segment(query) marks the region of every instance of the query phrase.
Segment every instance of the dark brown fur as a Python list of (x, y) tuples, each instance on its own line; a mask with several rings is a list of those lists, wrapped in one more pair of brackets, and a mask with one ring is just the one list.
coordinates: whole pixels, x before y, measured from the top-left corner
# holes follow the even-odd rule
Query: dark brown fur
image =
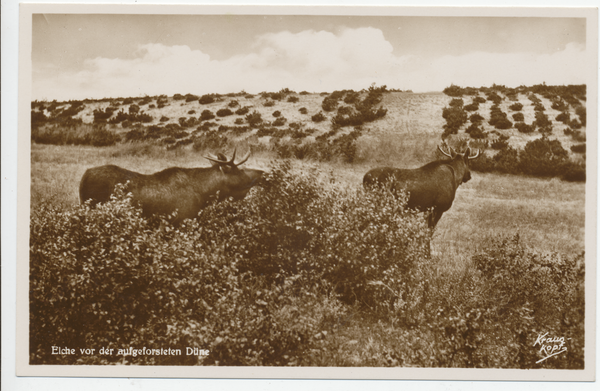
[(469, 152), (468, 148), (465, 154), (457, 154), (453, 159), (433, 161), (417, 169), (403, 169), (388, 167), (383, 167), (372, 169), (364, 176), (363, 185), (367, 188), (377, 185), (389, 184), (392, 191), (407, 190), (409, 198), (407, 204), (408, 208), (425, 211), (431, 208), (431, 213), (428, 218), (429, 228), (435, 228), (443, 213), (450, 208), (454, 200), (456, 191), (459, 185), (470, 180), (471, 176), (468, 164)]
[(145, 175), (113, 165), (108, 165), (91, 168), (86, 171), (81, 180), (79, 189), (81, 203), (92, 200), (91, 205), (108, 201), (115, 188), (116, 184), (124, 184), (129, 181), (127, 191), (132, 193), (134, 202), (142, 207), (144, 216), (151, 216), (157, 214), (169, 214), (177, 210), (177, 216), (172, 222), (177, 225), (184, 219), (197, 217), (199, 211), (203, 208), (219, 193), (219, 200), (231, 197), (238, 199), (243, 199), (252, 186), (256, 185), (264, 171), (252, 169), (241, 169), (233, 164), (216, 164), (211, 167), (201, 168), (186, 168), (172, 167), (150, 175)]

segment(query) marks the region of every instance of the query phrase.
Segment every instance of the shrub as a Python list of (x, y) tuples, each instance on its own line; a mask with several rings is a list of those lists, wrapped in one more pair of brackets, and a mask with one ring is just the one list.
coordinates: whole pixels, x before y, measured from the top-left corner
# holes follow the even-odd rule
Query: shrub
[(266, 101), (263, 105), (263, 106), (268, 107), (272, 107), (276, 104), (275, 103), (273, 100), (270, 100)]
[(477, 96), (473, 98), (473, 103), (477, 104), (481, 104), (486, 102), (487, 100), (484, 98), (480, 96)]
[(210, 110), (206, 109), (202, 111), (200, 117), (199, 116), (200, 121), (205, 121), (210, 120), (215, 118), (215, 116)]
[(577, 130), (582, 128), (582, 123), (575, 119), (571, 120), (568, 125), (573, 129)]
[(490, 119), (488, 123), (493, 126), (497, 129), (507, 129), (511, 128), (513, 124), (507, 119), (507, 114), (501, 111), (497, 105), (493, 105), (490, 112), (491, 114)]
[(519, 132), (524, 133), (531, 133), (535, 131), (535, 126), (531, 125), (528, 125), (523, 122), (520, 122), (515, 124), (515, 127)]
[(111, 107), (108, 107), (103, 110), (101, 109), (95, 109), (93, 112), (94, 121), (92, 121), (96, 124), (102, 124), (107, 122), (107, 121), (112, 115), (116, 109)]
[(487, 136), (480, 127), (475, 124), (471, 124), (465, 131), (467, 133), (473, 138), (476, 139), (481, 139), (486, 137)]
[(213, 130), (208, 130), (198, 135), (196, 135), (193, 140), (193, 149), (197, 151), (216, 151), (225, 149), (229, 145), (229, 140), (226, 136), (221, 134), (217, 131)]
[(169, 121), (169, 117), (163, 116), (162, 116), (159, 121), (160, 122), (164, 122)]
[(540, 111), (536, 111), (535, 116), (535, 120), (533, 124), (534, 125), (539, 128), (547, 127), (552, 125), (552, 122), (548, 119), (547, 115)]
[(487, 101), (490, 101), (497, 105), (503, 100), (496, 92), (492, 92), (487, 95)]
[(236, 118), (234, 122), (237, 125), (242, 125), (244, 123), (244, 119), (240, 118)]
[(190, 102), (198, 100), (199, 98), (198, 96), (191, 94), (186, 94), (185, 97), (185, 102)]
[(251, 114), (247, 114), (245, 118), (250, 127), (256, 127), (263, 122), (261, 114), (258, 111), (254, 110)]
[(196, 113), (196, 111), (194, 110), (189, 110), (188, 113), (189, 114), (191, 115)]
[(447, 87), (443, 90), (443, 93), (449, 96), (454, 97), (461, 97), (463, 94), (463, 90), (461, 87), (451, 84), (451, 86)]
[(578, 164), (570, 161), (565, 163), (561, 169), (562, 173), (561, 178), (566, 181), (575, 182), (586, 182), (586, 169), (585, 164)]
[(287, 102), (293, 103), (297, 103), (299, 100), (299, 98), (295, 96), (289, 96), (287, 100)]
[(31, 124), (32, 128), (42, 126), (48, 119), (44, 113), (39, 111), (31, 111)]
[(286, 122), (286, 118), (284, 117), (278, 117), (273, 123), (272, 125), (275, 126), (283, 126), (285, 123)]
[(464, 110), (469, 111), (477, 111), (479, 109), (479, 105), (476, 103), (472, 103), (465, 106), (464, 105)]
[(331, 98), (331, 96), (325, 97), (322, 103), (322, 108), (325, 112), (329, 112), (334, 111), (337, 107), (338, 103), (338, 99)]
[(580, 143), (582, 144), (576, 144), (571, 146), (570, 148), (572, 152), (577, 153), (586, 153), (586, 144), (584, 143)]
[(232, 108), (237, 107), (239, 106), (239, 102), (236, 100), (232, 100), (228, 103), (228, 107)]
[(281, 116), (281, 112), (277, 110), (278, 111), (276, 111), (272, 113), (273, 117), (277, 117), (276, 118)]
[(120, 141), (120, 136), (114, 132), (110, 131), (103, 127), (95, 127), (91, 132), (87, 134), (84, 140), (83, 144), (88, 145), (99, 147), (115, 145), (116, 143)]
[(566, 163), (568, 159), (568, 152), (562, 146), (558, 140), (551, 140), (544, 136), (542, 138), (530, 141), (526, 144), (524, 149), (520, 152), (521, 169), (525, 174), (537, 176), (557, 176), (560, 172), (562, 165)]
[(442, 117), (447, 120), (444, 126), (444, 131), (442, 135), (442, 139), (444, 139), (448, 136), (452, 134), (457, 134), (459, 129), (467, 120), (467, 114), (462, 107), (445, 107), (442, 112)]
[(177, 93), (173, 95), (173, 99), (176, 100), (184, 100), (185, 98), (186, 97), (178, 93)]
[(302, 114), (307, 114), (308, 112), (308, 110), (304, 107), (303, 107), (299, 109), (299, 112)]
[[(524, 121), (524, 117), (523, 113), (519, 112), (520, 113), (514, 113), (512, 116), (514, 120), (518, 122), (522, 122)], [(515, 126), (516, 128), (516, 125)]]
[(477, 113), (470, 115), (469, 119), (473, 124), (477, 124), (482, 122), (484, 119), (485, 118)]
[(501, 135), (491, 143), (491, 148), (497, 150), (502, 150), (508, 147), (509, 146), (508, 142), (509, 136)]
[(567, 351), (563, 354), (556, 356), (557, 362), (541, 364), (562, 368), (583, 368), (583, 351), (579, 348), (583, 346), (584, 286), (584, 264), (582, 255), (575, 257), (565, 257), (555, 253), (543, 255), (525, 248), (518, 234), (511, 238), (507, 238), (496, 241), (482, 253), (472, 258), (474, 265), (481, 273), (486, 282), (486, 294), (481, 304), (486, 310), (489, 324), (495, 324), (495, 319), (501, 320), (502, 325), (495, 326), (499, 329), (513, 330), (515, 343), (512, 348), (516, 366), (522, 368), (540, 367), (536, 361), (545, 356), (540, 352), (532, 353), (531, 342), (536, 340), (536, 336), (546, 333), (550, 335), (563, 337), (569, 344)]
[(359, 92), (349, 91), (344, 98), (344, 102), (347, 104), (354, 104), (359, 101)]
[(459, 98), (454, 98), (449, 102), (449, 106), (451, 107), (455, 107), (462, 108), (464, 104), (464, 103), (463, 99)]
[(215, 101), (215, 97), (209, 94), (204, 94), (206, 95), (202, 95), (199, 99), (199, 103), (204, 105), (214, 103)]
[(521, 111), (523, 107), (524, 106), (520, 103), (515, 103), (509, 106), (510, 111), (511, 110), (516, 111)]
[(559, 114), (558, 114), (555, 119), (558, 121), (565, 123), (563, 124), (568, 124), (570, 121), (570, 114), (567, 112), (563, 112)]
[(221, 108), (223, 109), (219, 109), (216, 113), (216, 115), (220, 117), (224, 117), (228, 116), (233, 115), (233, 112), (228, 108)]
[(324, 113), (320, 112), (311, 117), (312, 121), (317, 123), (320, 122), (324, 121), (327, 118), (322, 114)]
[(564, 112), (568, 110), (568, 106), (564, 100), (560, 99), (557, 99), (552, 102), (551, 108), (559, 111)]
[(247, 105), (236, 110), (235, 113), (237, 115), (245, 115), (249, 113), (249, 109), (250, 109)]

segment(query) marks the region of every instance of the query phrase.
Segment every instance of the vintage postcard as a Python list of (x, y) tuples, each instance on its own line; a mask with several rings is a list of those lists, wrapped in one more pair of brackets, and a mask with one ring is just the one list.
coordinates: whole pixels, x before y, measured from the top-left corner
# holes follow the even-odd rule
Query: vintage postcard
[(502, 380), (595, 381), (596, 360), (596, 234), (598, 10), (593, 8), (297, 7), (274, 6), (148, 6), (20, 4), (17, 301), (17, 376), (209, 378)]

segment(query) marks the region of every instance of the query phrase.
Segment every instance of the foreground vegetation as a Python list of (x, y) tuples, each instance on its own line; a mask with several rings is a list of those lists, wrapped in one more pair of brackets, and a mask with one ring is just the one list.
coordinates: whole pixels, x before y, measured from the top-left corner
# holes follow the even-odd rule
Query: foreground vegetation
[[(98, 210), (82, 206), (65, 210), (41, 201), (32, 213), (31, 244), (31, 362), (39, 364), (95, 364), (118, 363), (177, 365), (291, 365), (554, 368), (583, 368), (584, 257), (541, 252), (527, 247), (518, 235), (490, 240), (482, 250), (455, 265), (444, 256), (427, 257), (430, 235), (420, 215), (403, 212), (398, 201), (386, 193), (366, 193), (358, 186), (350, 186), (319, 170), (296, 172), (289, 162), (273, 163), (264, 185), (253, 190), (245, 201), (218, 203), (202, 211), (199, 219), (176, 229), (164, 221), (144, 221), (124, 193)], [(51, 346), (125, 349), (194, 347), (211, 350), (209, 356), (113, 355), (52, 355)], [(532, 346), (539, 332), (571, 338), (568, 352), (539, 364), (539, 349)]]

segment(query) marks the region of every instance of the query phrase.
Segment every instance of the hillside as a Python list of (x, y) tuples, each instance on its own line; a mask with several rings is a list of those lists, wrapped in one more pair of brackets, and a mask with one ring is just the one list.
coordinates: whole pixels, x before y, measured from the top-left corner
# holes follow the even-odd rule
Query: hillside
[[(165, 145), (170, 149), (192, 144), (195, 150), (212, 150), (230, 147), (243, 141), (254, 149), (274, 152), (279, 156), (324, 161), (341, 156), (342, 161), (418, 165), (434, 157), (435, 146), (447, 135), (451, 145), (463, 145), (466, 138), (474, 148), (490, 150), (490, 156), (496, 154), (494, 142), (503, 139), (511, 147), (521, 150), (528, 142), (542, 137), (542, 133), (559, 141), (569, 154), (572, 161), (583, 162), (585, 147), (580, 145), (585, 141), (585, 85), (579, 95), (570, 94), (568, 87), (543, 86), (509, 89), (501, 86), (466, 90), (470, 94), (453, 97), (443, 93), (416, 93), (385, 90), (385, 86), (357, 92), (347, 90), (321, 94), (285, 90), (275, 93), (247, 94), (243, 92), (234, 94), (185, 95), (58, 102), (32, 102), (32, 139), (39, 143), (109, 145), (119, 141), (149, 141)], [(82, 135), (98, 129), (97, 125), (106, 125), (98, 143), (82, 140)], [(493, 114), (510, 121), (504, 126), (490, 124)], [(546, 116), (547, 122), (545, 126), (537, 122), (536, 115)], [(519, 122), (533, 127), (523, 130), (516, 129)], [(471, 134), (472, 126), (479, 125), (479, 135)], [(512, 118), (522, 112), (522, 122)], [(474, 122), (473, 114), (481, 116), (479, 122)], [(522, 104), (522, 109), (514, 110), (514, 104)], [(577, 153), (570, 151), (573, 145), (578, 145)], [(106, 131), (120, 136), (110, 138)], [(582, 86), (574, 86), (577, 93)]]

